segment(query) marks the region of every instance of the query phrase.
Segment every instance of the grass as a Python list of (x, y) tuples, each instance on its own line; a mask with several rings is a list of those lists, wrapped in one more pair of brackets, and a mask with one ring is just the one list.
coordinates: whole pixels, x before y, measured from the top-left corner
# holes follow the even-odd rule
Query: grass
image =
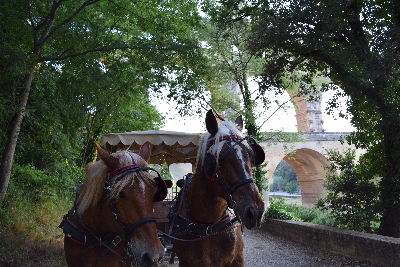
[(67, 266), (64, 256), (63, 244), (59, 243), (53, 243), (45, 241), (40, 241), (33, 239), (31, 239), (22, 234), (17, 234), (7, 230), (0, 230), (0, 266), (5, 267), (29, 267), (33, 266), (50, 267), (62, 267)]
[(35, 203), (29, 202), (29, 199), (23, 198), (3, 206), (0, 212), (0, 266), (4, 267), (25, 266), (47, 266), (51, 267), (62, 266), (67, 266), (64, 256), (63, 243), (64, 234), (61, 229), (57, 227), (61, 221), (63, 216), (68, 210), (72, 204), (72, 200), (64, 199), (46, 198), (46, 200)]
[(7, 191), (6, 197), (0, 207), (0, 266), (5, 267), (17, 267), (33, 266), (50, 267), (67, 266), (64, 256), (63, 242), (64, 236), (62, 230), (58, 226), (62, 219), (64, 214), (71, 208), (74, 198), (74, 193), (73, 186), (69, 185), (58, 177), (48, 175), (42, 171), (38, 171), (32, 167), (16, 167), (14, 172)]

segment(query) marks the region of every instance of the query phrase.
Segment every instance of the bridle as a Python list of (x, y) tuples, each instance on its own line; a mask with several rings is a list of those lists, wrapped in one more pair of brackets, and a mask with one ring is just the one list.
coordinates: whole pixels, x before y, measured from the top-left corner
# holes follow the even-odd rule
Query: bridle
[[(110, 197), (111, 207), (111, 211), (114, 217), (117, 221), (122, 229), (124, 233), (126, 245), (125, 243), (125, 250), (130, 258), (134, 258), (134, 254), (131, 248), (133, 243), (132, 244), (131, 234), (139, 227), (147, 223), (156, 222), (156, 219), (153, 217), (146, 217), (140, 220), (128, 228), (122, 221), (119, 214), (114, 197)], [(104, 188), (110, 192), (111, 192), (116, 184), (126, 175), (132, 172), (146, 171), (151, 170), (158, 172), (152, 168), (139, 165), (135, 164), (133, 157), (129, 154), (131, 156), (133, 164), (122, 167), (115, 170), (109, 173)], [(117, 175), (121, 175), (112, 183), (111, 184), (111, 179)]]
[[(64, 234), (73, 240), (79, 243), (90, 246), (82, 253), (82, 260), (88, 264), (92, 264), (102, 259), (109, 250), (118, 256), (121, 262), (125, 263), (127, 259), (135, 260), (135, 256), (132, 250), (132, 243), (131, 234), (139, 227), (147, 223), (155, 223), (156, 219), (153, 217), (146, 217), (133, 224), (132, 226), (128, 227), (121, 220), (114, 197), (110, 197), (111, 206), (110, 208), (113, 215), (124, 232), (125, 242), (125, 251), (129, 258), (124, 258), (111, 248), (117, 246), (121, 241), (121, 237), (115, 233), (109, 232), (100, 236), (98, 236), (91, 231), (84, 223), (81, 217), (79, 216), (82, 224), (87, 231), (79, 227), (77, 210), (78, 210), (77, 200), (81, 186), (78, 186), (76, 190), (75, 201), (73, 207), (74, 222), (71, 222), (68, 218), (69, 212), (65, 215), (59, 227), (63, 229)], [(160, 180), (165, 183), (160, 177), (159, 173), (155, 169), (148, 167), (136, 164), (131, 154), (128, 152), (132, 160), (132, 164), (121, 167), (108, 173), (104, 187), (106, 194), (110, 194), (115, 186), (123, 177), (132, 172), (147, 171), (151, 170), (157, 173)], [(97, 258), (94, 261), (88, 262), (84, 259), (85, 253), (96, 245), (105, 246), (104, 252)], [(119, 175), (114, 182), (110, 182), (112, 178)], [(159, 201), (159, 199), (153, 199), (153, 201)]]
[[(250, 178), (240, 179), (231, 187), (228, 187), (220, 175), (218, 166), (218, 162), (216, 162), (216, 169), (215, 176), (221, 184), (226, 192), (227, 196), (227, 205), (234, 210), (236, 216), (240, 219), (237, 212), (237, 205), (236, 201), (232, 197), (233, 192), (238, 188), (246, 184), (251, 183), (255, 183), (254, 179)], [(219, 141), (224, 141), (229, 140), (235, 143), (229, 147), (223, 154), (218, 157), (219, 160), (226, 156), (235, 146), (240, 144), (244, 141), (248, 139), (255, 139), (251, 136), (247, 136), (242, 139), (240, 136), (231, 134), (232, 135), (227, 135), (219, 137)], [(211, 146), (215, 144), (215, 138), (208, 140), (208, 147), (206, 153), (211, 153), (207, 151), (211, 148)]]

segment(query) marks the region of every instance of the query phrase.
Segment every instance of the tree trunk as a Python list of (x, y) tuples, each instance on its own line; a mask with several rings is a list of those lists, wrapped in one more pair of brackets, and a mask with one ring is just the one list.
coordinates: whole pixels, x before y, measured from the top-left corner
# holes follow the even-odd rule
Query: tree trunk
[(386, 159), (385, 174), (380, 183), (381, 193), (380, 200), (384, 208), (384, 213), (381, 222), (381, 234), (387, 236), (398, 238), (400, 238), (400, 141), (399, 137), (400, 129), (400, 118), (397, 112), (383, 112), (382, 120), (384, 124), (382, 129), (384, 134), (384, 148)]
[(19, 107), (18, 113), (13, 117), (11, 122), (11, 126), (8, 133), (8, 136), (1, 160), (0, 171), (0, 204), (3, 202), (8, 186), (10, 178), (14, 154), (22, 121), (25, 113), (25, 109), (27, 104), (29, 93), (34, 74), (34, 68), (31, 71), (25, 74), (24, 83), (24, 87), (22, 91), (21, 100)]
[(400, 237), (400, 203), (398, 200), (393, 206), (389, 207), (386, 208), (384, 216), (381, 223), (381, 235), (393, 237), (398, 238)]

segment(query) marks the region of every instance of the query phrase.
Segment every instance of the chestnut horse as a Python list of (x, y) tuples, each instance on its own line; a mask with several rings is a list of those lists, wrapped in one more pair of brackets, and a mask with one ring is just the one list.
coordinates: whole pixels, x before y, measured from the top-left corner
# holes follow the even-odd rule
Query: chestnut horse
[(65, 216), (60, 226), (65, 233), (64, 244), (65, 255), (68, 266), (72, 267), (93, 266), (157, 266), (163, 257), (165, 251), (157, 235), (156, 224), (153, 215), (153, 201), (159, 201), (164, 199), (166, 195), (166, 190), (164, 182), (160, 177), (154, 178), (148, 172), (147, 162), (150, 157), (150, 146), (147, 142), (141, 146), (139, 155), (125, 151), (109, 154), (96, 143), (97, 150), (101, 160), (88, 165), (86, 179), (79, 191), (78, 187), (73, 207)]
[(235, 122), (225, 122), (218, 124), (211, 110), (206, 115), (206, 127), (208, 132), (201, 137), (198, 149), (195, 174), (191, 178), (186, 179), (177, 203), (169, 215), (171, 222), (171, 234), (174, 238), (174, 250), (179, 259), (179, 266), (199, 266), (203, 267), (244, 266), (243, 249), (243, 244), (241, 224), (250, 229), (260, 227), (264, 209), (264, 203), (253, 179), (252, 172), (253, 167), (262, 163), (265, 158), (264, 152), (261, 147), (256, 144), (250, 144), (246, 141), (252, 137), (242, 137), (243, 120), (240, 115)]

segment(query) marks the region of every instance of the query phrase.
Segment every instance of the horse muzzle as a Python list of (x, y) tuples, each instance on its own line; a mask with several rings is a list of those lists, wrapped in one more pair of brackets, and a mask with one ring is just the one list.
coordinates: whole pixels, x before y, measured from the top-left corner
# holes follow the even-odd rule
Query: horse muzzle
[(128, 248), (128, 250), (130, 250), (132, 257), (133, 255), (134, 261), (139, 265), (137, 266), (146, 267), (157, 267), (162, 261), (164, 257), (165, 251), (164, 247), (161, 246), (161, 248), (157, 250), (147, 250), (139, 251), (131, 244)]
[(248, 229), (260, 228), (263, 216), (265, 210), (264, 203), (261, 204), (263, 205), (250, 205), (245, 208), (243, 213), (242, 214), (241, 219), (244, 226)]

